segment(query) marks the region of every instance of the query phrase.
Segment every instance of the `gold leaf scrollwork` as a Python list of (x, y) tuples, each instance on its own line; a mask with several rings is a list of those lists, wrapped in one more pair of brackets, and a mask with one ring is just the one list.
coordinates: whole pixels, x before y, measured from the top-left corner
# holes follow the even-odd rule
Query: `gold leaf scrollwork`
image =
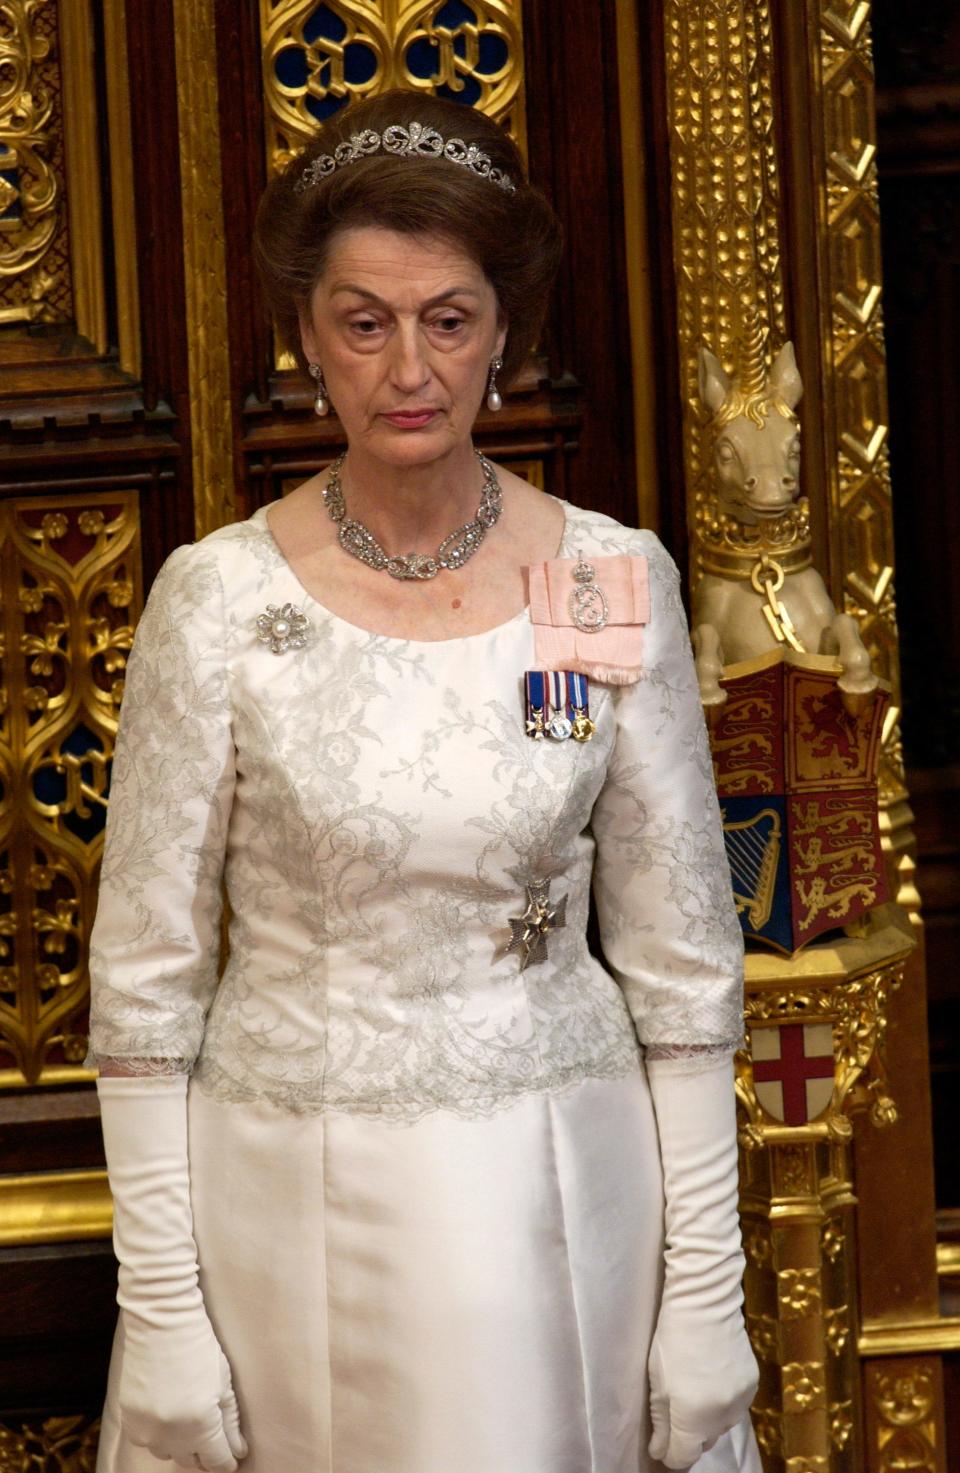
[[(469, 6), (460, 7), (474, 13), (473, 21), (459, 17), (446, 24), (441, 21), (445, 6), (416, 4), (409, 7), (396, 32), (396, 52), (403, 59), (404, 85), (423, 91), (445, 88), (453, 94), (464, 93), (469, 82), (479, 92), (474, 105), (484, 112), (501, 119), (516, 100), (522, 80), (522, 40), (520, 26), (520, 8), (509, 0), (470, 0)], [(436, 56), (435, 70), (425, 76), (411, 69), (411, 52), (416, 43), (424, 43)], [(482, 64), (482, 45), (497, 41), (501, 64), (493, 67)]]
[(138, 493), (121, 490), (67, 498), (9, 498), (0, 505), (1, 649), (14, 651), (16, 663), (4, 673), (16, 683), (15, 699), (0, 716), (0, 786), (5, 843), (0, 848), (0, 1038), (0, 1079), (5, 1086), (71, 1077), (85, 1057), (86, 943), (96, 902), (96, 872), (102, 846), (110, 763), (125, 666), (140, 602)]
[(907, 1468), (912, 1473), (935, 1473), (939, 1465), (936, 1443), (937, 1432), (936, 1397), (932, 1373), (921, 1366), (906, 1365), (887, 1371), (876, 1372), (872, 1383), (873, 1401), (879, 1421), (877, 1446), (880, 1456), (876, 1465), (880, 1473), (899, 1473)]
[(69, 287), (67, 279), (64, 232), (60, 212), (61, 188), (55, 165), (59, 150), (59, 70), (56, 64), (56, 7), (47, 0), (5, 0), (0, 35), (0, 323), (61, 320), (69, 311)]
[[(337, 3), (324, 7), (327, 15), (318, 18), (319, 6), (312, 0), (260, 0), (263, 91), (270, 120), (270, 164), (280, 169), (316, 130), (328, 98), (335, 104), (392, 85), (384, 79), (391, 73), (391, 30), (382, 5)], [(347, 81), (348, 56), (364, 80)]]
[(263, 90), (268, 118), (268, 157), (271, 168), (279, 168), (311, 137), (324, 117), (356, 99), (394, 87), (458, 97), (506, 123), (522, 148), (526, 134), (522, 112), (523, 60), (520, 0), (472, 0), (447, 14), (448, 6), (429, 0), (332, 0), (321, 6), (314, 0), (260, 0)]
[(877, 1382), (877, 1407), (880, 1414), (888, 1425), (896, 1427), (908, 1427), (920, 1422), (931, 1413), (934, 1405), (934, 1394), (932, 1377), (929, 1372), (915, 1368), (905, 1372), (899, 1371), (879, 1375)]
[(100, 1426), (99, 1419), (93, 1421), (82, 1415), (48, 1418), (38, 1424), (23, 1422), (17, 1427), (0, 1424), (0, 1473), (25, 1473), (29, 1470), (41, 1470), (45, 1473), (94, 1473)]

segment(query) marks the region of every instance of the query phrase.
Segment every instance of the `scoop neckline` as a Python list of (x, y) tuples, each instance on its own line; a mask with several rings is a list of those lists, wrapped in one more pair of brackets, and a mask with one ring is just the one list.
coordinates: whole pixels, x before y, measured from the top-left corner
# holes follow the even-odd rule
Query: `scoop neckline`
[[(263, 503), (251, 516), (250, 521), (259, 520), (262, 530), (267, 537), (277, 559), (291, 580), (300, 590), (302, 601), (317, 610), (335, 625), (340, 625), (354, 634), (391, 644), (409, 645), (426, 648), (448, 646), (483, 639), (507, 630), (529, 617), (530, 609), (529, 602), (511, 618), (489, 628), (472, 634), (457, 635), (438, 640), (422, 640), (380, 633), (355, 624), (327, 607), (309, 592), (283, 552), (269, 524), (267, 513), (269, 503)], [(562, 532), (555, 557), (563, 557), (570, 528), (570, 515), (571, 503), (548, 492), (543, 492), (562, 507), (564, 516)]]

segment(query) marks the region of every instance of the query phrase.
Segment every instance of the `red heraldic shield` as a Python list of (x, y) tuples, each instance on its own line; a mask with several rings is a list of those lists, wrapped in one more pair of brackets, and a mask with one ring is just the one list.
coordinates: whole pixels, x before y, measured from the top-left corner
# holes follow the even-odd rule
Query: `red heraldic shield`
[(728, 699), (711, 731), (711, 747), (737, 906), (746, 937), (790, 955), (826, 931), (845, 927), (888, 899), (877, 810), (877, 768), (882, 727), (890, 696), (885, 683), (861, 713), (852, 717), (844, 708), (837, 682), (840, 667), (833, 658), (777, 650), (727, 668), (722, 683)]
[(802, 1126), (824, 1112), (832, 1098), (834, 1075), (834, 1054), (831, 1024), (808, 1024), (798, 1023), (778, 1026), (755, 1025), (750, 1028), (750, 1037), (754, 1084), (758, 1101), (767, 1114), (789, 1126)]

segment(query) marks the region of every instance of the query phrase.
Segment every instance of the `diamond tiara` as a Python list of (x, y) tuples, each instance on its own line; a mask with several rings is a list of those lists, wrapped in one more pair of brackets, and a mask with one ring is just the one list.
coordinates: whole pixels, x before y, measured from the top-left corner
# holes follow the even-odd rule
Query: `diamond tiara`
[(318, 155), (303, 171), (295, 186), (296, 193), (302, 192), (329, 176), (337, 169), (381, 150), (391, 154), (424, 157), (444, 157), (467, 168), (508, 192), (515, 192), (516, 187), (512, 179), (500, 169), (493, 166), (488, 155), (482, 152), (476, 144), (468, 144), (460, 138), (444, 139), (440, 131), (413, 121), (408, 128), (398, 124), (390, 125), (380, 133), (369, 129), (355, 134), (335, 147), (333, 154)]

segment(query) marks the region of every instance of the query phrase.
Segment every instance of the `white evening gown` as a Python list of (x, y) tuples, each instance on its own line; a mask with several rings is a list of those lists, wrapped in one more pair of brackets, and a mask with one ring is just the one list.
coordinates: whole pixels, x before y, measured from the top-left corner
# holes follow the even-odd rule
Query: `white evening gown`
[[(171, 554), (154, 584), (131, 653), (111, 790), (100, 898), (90, 951), (93, 1004), (90, 1059), (160, 1057), (192, 1071), (188, 1101), (192, 1198), (205, 1304), (231, 1365), (249, 1452), (244, 1473), (651, 1473), (646, 1360), (662, 1287), (663, 1201), (658, 1142), (641, 1047), (732, 1049), (741, 1033), (741, 947), (676, 570), (655, 536), (567, 505), (563, 556), (629, 553), (648, 558), (652, 599), (641, 681), (619, 688), (592, 682), (593, 740), (535, 743), (523, 731), (522, 675), (534, 663), (532, 626), (526, 612), (481, 635), (430, 643), (371, 635), (329, 613), (303, 590), (267, 528), (265, 510)], [(531, 882), (549, 879), (551, 904), (567, 896), (565, 925), (549, 935), (547, 959), (522, 971), (507, 943)], [(130, 1444), (119, 1426), (114, 1393), (124, 1345), (117, 1329), (97, 1473), (172, 1473), (175, 1467)], [(290, 600), (309, 617), (307, 646), (276, 653), (256, 639), (256, 615)], [(756, 1444), (747, 1418), (696, 1463), (697, 1473), (760, 1473)], [(611, 974), (589, 955), (584, 935), (592, 880)], [(217, 983), (221, 874), (230, 900), (230, 958)]]

